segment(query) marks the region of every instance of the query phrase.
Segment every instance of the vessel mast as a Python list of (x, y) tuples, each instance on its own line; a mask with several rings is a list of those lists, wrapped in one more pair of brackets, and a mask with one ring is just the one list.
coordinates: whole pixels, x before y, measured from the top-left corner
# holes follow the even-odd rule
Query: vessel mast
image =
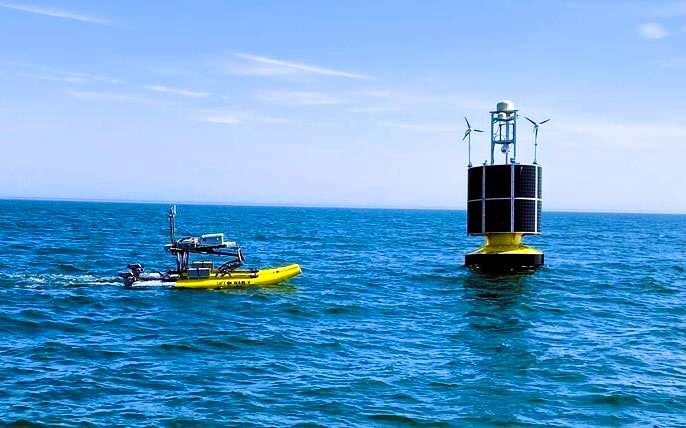
[(175, 242), (175, 224), (176, 210), (176, 206), (172, 205), (169, 210), (168, 216), (169, 220), (170, 244), (174, 244)]

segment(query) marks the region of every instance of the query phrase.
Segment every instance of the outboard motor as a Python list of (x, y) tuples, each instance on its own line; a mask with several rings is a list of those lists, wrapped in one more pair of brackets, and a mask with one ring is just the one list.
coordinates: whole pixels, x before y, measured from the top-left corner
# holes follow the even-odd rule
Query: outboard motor
[(144, 272), (144, 268), (140, 263), (133, 264), (127, 265), (127, 268), (130, 269), (130, 272), (125, 272), (117, 274), (125, 280), (125, 286), (131, 286), (135, 282), (139, 280), (139, 276)]

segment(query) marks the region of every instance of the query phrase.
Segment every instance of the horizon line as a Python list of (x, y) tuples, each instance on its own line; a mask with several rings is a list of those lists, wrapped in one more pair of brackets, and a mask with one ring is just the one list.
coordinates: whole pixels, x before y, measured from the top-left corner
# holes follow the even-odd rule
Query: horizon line
[[(266, 203), (231, 202), (203, 201), (194, 201), (182, 200), (173, 202), (160, 200), (137, 200), (94, 198), (27, 197), (15, 196), (0, 196), (0, 201), (24, 201), (47, 202), (70, 202), (140, 204), (161, 205), (186, 205), (209, 206), (246, 207), (285, 208), (341, 209), (399, 210), (436, 211), (466, 211), (466, 207), (414, 206), (396, 206), (382, 205), (378, 206), (366, 205), (303, 204), (291, 203), (280, 203), (276, 202)], [(590, 214), (627, 214), (650, 215), (686, 215), (686, 212), (656, 212), (634, 211), (587, 211), (583, 209), (576, 210), (555, 209), (551, 210), (544, 210), (544, 213), (567, 213)]]

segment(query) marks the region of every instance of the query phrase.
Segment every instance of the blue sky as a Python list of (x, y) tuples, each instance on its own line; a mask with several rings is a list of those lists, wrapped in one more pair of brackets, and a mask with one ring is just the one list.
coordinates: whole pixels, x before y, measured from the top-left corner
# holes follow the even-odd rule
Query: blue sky
[[(464, 208), (467, 158), (463, 115), (482, 130), (489, 126), (489, 113), (500, 99), (512, 99), (520, 111), (518, 161), (533, 161), (533, 133), (523, 116), (552, 120), (540, 127), (538, 159), (544, 168), (544, 205), (546, 210), (609, 211), (686, 213), (685, 169), (686, 133), (681, 111), (686, 101), (686, 1), (525, 1), (521, 2), (391, 1), (121, 1), (113, 2), (0, 0), (0, 197), (88, 199), (374, 207)], [(488, 158), (488, 136), (479, 133), (472, 140), (472, 162)]]

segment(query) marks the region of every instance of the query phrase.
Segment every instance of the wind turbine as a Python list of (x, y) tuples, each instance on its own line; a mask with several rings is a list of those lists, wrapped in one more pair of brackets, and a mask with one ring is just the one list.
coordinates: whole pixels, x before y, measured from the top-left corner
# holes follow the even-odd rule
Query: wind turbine
[(465, 120), (467, 125), (467, 130), (466, 130), (462, 141), (464, 141), (464, 139), (468, 138), (468, 158), (469, 160), (468, 167), (472, 167), (471, 158), (471, 135), (472, 131), (477, 132), (484, 132), (484, 131), (472, 128), (466, 117), (465, 116)]
[(537, 123), (531, 119), (525, 116), (526, 119), (533, 124), (534, 128), (535, 142), (534, 146), (535, 148), (534, 159), (533, 163), (536, 164), (537, 141), (537, 137), (539, 128), (539, 125), (543, 124), (549, 121), (551, 119), (547, 119)]

